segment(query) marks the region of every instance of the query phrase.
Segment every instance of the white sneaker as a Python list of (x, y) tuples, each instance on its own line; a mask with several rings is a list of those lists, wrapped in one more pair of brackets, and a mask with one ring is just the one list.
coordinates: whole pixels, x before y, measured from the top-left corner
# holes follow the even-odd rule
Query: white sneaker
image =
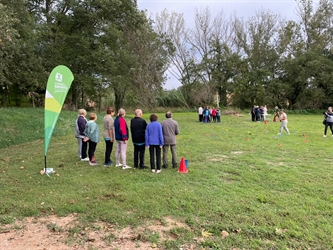
[(157, 170), (156, 173), (160, 173), (161, 171), (162, 170)]
[(115, 167), (122, 167), (124, 165), (120, 163), (118, 164), (116, 164)]
[(130, 169), (131, 167), (126, 165), (121, 168), (123, 169)]
[(155, 173), (155, 169), (151, 169), (151, 172)]
[(89, 161), (89, 165), (92, 166), (96, 166), (100, 164), (97, 162), (93, 162)]
[(323, 137), (328, 137), (325, 135), (323, 135)]
[(81, 161), (89, 161), (89, 157), (85, 157), (87, 158), (81, 158)]

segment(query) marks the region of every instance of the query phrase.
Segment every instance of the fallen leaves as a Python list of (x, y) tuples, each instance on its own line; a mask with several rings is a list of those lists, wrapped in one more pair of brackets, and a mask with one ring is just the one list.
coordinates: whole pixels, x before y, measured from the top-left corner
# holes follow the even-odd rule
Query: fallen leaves
[(229, 236), (229, 233), (227, 231), (223, 230), (221, 233), (222, 239), (223, 239)]
[(206, 229), (202, 229), (201, 233), (203, 237), (211, 237), (212, 235), (213, 234), (204, 230)]

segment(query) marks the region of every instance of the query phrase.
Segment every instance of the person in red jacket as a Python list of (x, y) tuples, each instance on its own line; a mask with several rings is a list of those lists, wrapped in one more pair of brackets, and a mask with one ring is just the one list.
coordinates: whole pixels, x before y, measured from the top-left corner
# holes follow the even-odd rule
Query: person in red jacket
[[(116, 143), (116, 167), (118, 167), (122, 166), (122, 169), (127, 169), (132, 168), (126, 164), (126, 155), (128, 142), (129, 134), (128, 128), (126, 122), (124, 118), (126, 114), (125, 110), (121, 108), (118, 112), (118, 115), (114, 122), (114, 127)], [(122, 163), (120, 163), (120, 154), (122, 159)]]

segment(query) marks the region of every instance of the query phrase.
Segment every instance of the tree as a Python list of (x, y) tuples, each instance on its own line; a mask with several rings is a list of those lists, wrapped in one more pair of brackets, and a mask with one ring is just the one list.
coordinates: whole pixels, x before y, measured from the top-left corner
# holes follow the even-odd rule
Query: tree
[(7, 99), (9, 91), (10, 86), (12, 85), (12, 80), (8, 77), (10, 74), (10, 66), (13, 59), (18, 50), (17, 51), (18, 45), (17, 47), (18, 42), (19, 34), (15, 27), (15, 26), (19, 21), (14, 15), (13, 11), (6, 6), (0, 3), (0, 12), (2, 13), (0, 16), (0, 56), (1, 60), (0, 69), (0, 89), (2, 96), (2, 104), (5, 108), (7, 104)]

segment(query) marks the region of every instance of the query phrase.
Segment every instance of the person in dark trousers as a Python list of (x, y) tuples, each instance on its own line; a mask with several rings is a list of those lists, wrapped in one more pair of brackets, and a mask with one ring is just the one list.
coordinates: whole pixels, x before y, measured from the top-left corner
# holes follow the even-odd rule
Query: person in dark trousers
[(252, 122), (255, 122), (256, 120), (256, 115), (255, 111), (256, 105), (254, 105), (251, 110), (251, 114)]
[(172, 119), (172, 115), (171, 111), (167, 111), (165, 117), (166, 115), (166, 120), (165, 120), (161, 122), (163, 135), (164, 139), (163, 154), (163, 168), (167, 169), (168, 165), (168, 150), (170, 146), (170, 148), (172, 156), (172, 164), (173, 168), (177, 168), (178, 166), (177, 162), (176, 145), (176, 137), (180, 132), (178, 124), (175, 120)]
[(81, 158), (81, 161), (89, 161), (89, 159), (87, 155), (87, 142), (86, 142), (83, 140), (85, 136), (84, 137), (84, 132), (86, 125), (87, 122), (86, 115), (87, 114), (85, 109), (79, 109), (78, 114), (79, 114), (77, 119), (75, 122), (75, 135), (78, 141), (78, 157)]
[(89, 121), (87, 122), (86, 127), (84, 133), (85, 136), (84, 141), (89, 143), (89, 148), (88, 152), (89, 158), (89, 164), (90, 166), (94, 166), (98, 165), (98, 162), (95, 161), (95, 159), (94, 155), (97, 144), (100, 140), (100, 132), (99, 127), (96, 122), (97, 118), (97, 115), (94, 113), (90, 113), (89, 117)]
[[(157, 121), (159, 117), (155, 114), (151, 114), (150, 119), (151, 123), (147, 125), (145, 136), (146, 145), (149, 149), (151, 170), (154, 174), (154, 172), (159, 173), (161, 172), (161, 149), (164, 145), (164, 141), (161, 124)], [(156, 155), (156, 171), (155, 168), (155, 163), (154, 152)]]
[(115, 113), (115, 109), (113, 107), (109, 107), (106, 112), (106, 114), (103, 119), (104, 129), (103, 135), (106, 146), (105, 153), (105, 157), (104, 166), (106, 167), (110, 166), (113, 162), (111, 161), (110, 156), (112, 152), (114, 139), (114, 121), (112, 117)]
[(135, 112), (135, 117), (131, 119), (130, 130), (131, 130), (132, 140), (134, 147), (134, 168), (144, 169), (147, 168), (144, 164), (145, 148), (145, 133), (147, 125), (147, 122), (143, 119), (142, 118), (142, 114), (143, 114), (141, 109), (136, 109)]
[(333, 136), (333, 114), (332, 107), (329, 107), (328, 110), (323, 113), (325, 117), (324, 116), (325, 122), (325, 128), (323, 137), (326, 137), (327, 131), (327, 129), (329, 126), (332, 133), (332, 138)]

